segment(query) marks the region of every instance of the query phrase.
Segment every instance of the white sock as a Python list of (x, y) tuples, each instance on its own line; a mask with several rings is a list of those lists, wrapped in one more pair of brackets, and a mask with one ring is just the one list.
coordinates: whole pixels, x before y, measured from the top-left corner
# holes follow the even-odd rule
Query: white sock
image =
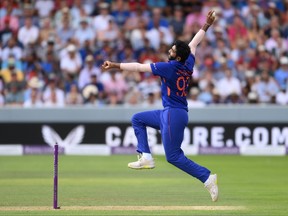
[(152, 153), (142, 153), (142, 157), (143, 157), (147, 160), (152, 160), (153, 158), (151, 154)]

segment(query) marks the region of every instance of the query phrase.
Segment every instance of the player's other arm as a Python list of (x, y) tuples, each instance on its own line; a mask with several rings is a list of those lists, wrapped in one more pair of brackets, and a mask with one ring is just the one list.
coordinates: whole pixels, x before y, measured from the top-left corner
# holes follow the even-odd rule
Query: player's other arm
[(105, 70), (109, 69), (114, 68), (127, 71), (136, 72), (152, 72), (152, 70), (150, 66), (150, 64), (143, 64), (135, 62), (136, 63), (118, 63), (109, 61), (105, 61), (102, 66), (103, 69)]
[(211, 25), (212, 25), (216, 18), (215, 13), (212, 9), (211, 11), (209, 11), (206, 18), (206, 22), (202, 27), (196, 34), (188, 45), (189, 45), (190, 49), (192, 54), (195, 55), (197, 46), (201, 42), (204, 37), (206, 32)]

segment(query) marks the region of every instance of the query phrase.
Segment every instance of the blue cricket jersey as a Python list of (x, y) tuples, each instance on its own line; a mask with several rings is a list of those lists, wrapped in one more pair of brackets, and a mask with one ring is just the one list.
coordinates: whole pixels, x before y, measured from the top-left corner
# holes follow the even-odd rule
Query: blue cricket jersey
[(161, 80), (162, 103), (165, 109), (167, 107), (176, 108), (182, 108), (188, 110), (187, 105), (187, 101), (186, 97), (188, 92), (188, 87), (192, 76), (195, 59), (194, 55), (190, 54), (185, 63), (185, 64), (175, 60), (167, 61), (169, 62), (159, 62), (150, 64), (153, 75), (160, 76)]

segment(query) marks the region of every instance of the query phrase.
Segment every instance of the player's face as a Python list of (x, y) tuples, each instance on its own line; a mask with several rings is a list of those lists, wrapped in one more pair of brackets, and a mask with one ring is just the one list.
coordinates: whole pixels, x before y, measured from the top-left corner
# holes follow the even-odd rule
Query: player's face
[(169, 49), (168, 58), (170, 60), (175, 60), (176, 58), (176, 46), (175, 45), (170, 48), (172, 49)]

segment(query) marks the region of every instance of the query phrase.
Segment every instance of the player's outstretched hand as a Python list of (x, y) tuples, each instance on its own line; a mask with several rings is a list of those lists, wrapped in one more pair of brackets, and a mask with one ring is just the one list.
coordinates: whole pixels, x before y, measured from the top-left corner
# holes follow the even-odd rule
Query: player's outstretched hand
[(111, 68), (112, 68), (112, 62), (108, 61), (106, 61), (102, 64), (102, 68), (103, 70), (107, 70)]
[(212, 10), (208, 12), (206, 19), (206, 23), (210, 25), (212, 25), (216, 19), (216, 12), (213, 10)]

